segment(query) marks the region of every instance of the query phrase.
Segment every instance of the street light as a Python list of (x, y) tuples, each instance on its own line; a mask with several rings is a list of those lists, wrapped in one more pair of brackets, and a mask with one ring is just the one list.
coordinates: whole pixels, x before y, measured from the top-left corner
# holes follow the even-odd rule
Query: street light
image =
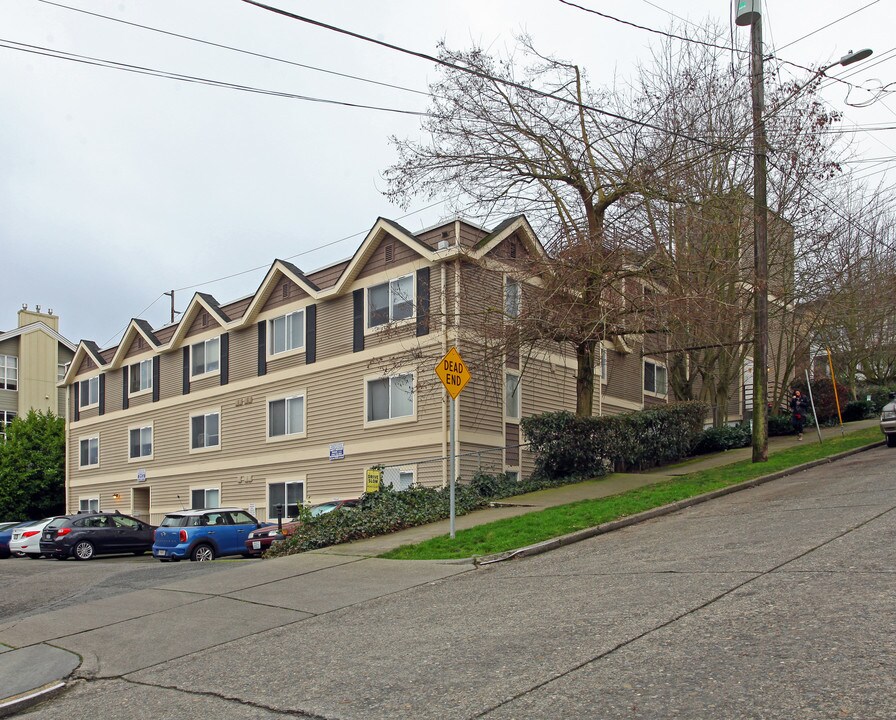
[[(738, 0), (736, 25), (751, 27), (752, 103), (754, 174), (754, 329), (752, 455), (752, 462), (765, 462), (768, 458), (767, 391), (768, 381), (768, 268), (767, 245), (767, 151), (764, 120), (764, 81), (761, 16), (761, 0)], [(872, 54), (872, 50), (864, 49), (854, 53), (850, 51), (839, 60), (816, 71), (813, 80), (835, 65), (845, 66), (866, 58)], [(794, 95), (803, 89), (804, 85), (795, 91)]]

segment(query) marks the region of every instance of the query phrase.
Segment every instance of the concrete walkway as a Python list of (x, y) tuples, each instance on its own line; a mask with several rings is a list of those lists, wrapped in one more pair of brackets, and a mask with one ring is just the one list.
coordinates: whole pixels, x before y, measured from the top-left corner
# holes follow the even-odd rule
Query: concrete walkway
[[(385, 551), (448, 533), (448, 520), (388, 535), (269, 561), (241, 564), (210, 577), (181, 579), (149, 589), (47, 612), (0, 625), (0, 716), (15, 713), (65, 687), (65, 678), (95, 679), (112, 678), (165, 664), (180, 657), (308, 617), (368, 603), (382, 596), (472, 570), (472, 561), (398, 563), (375, 558)], [(516, 496), (505, 505), (477, 511), (456, 519), (457, 530), (581, 500), (600, 498), (703, 469), (722, 466), (751, 457), (750, 447), (709, 456), (672, 467), (644, 473), (615, 474), (602, 479)], [(768, 452), (773, 453), (799, 444), (795, 437), (771, 438)], [(266, 613), (243, 614), (242, 603), (267, 605)], [(848, 425), (848, 433), (875, 425), (876, 419)], [(115, 642), (122, 637), (141, 637), (139, 654), (130, 643)], [(824, 437), (840, 436), (840, 428), (825, 429)], [(813, 436), (807, 433), (802, 443), (811, 442)]]

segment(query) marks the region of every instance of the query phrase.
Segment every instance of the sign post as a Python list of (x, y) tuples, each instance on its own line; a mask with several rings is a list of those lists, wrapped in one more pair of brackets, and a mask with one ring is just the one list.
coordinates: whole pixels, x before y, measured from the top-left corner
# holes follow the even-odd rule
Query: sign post
[(450, 499), (450, 538), (455, 539), (455, 485), (456, 481), (455, 462), (456, 455), (455, 436), (455, 403), (457, 397), (469, 381), (471, 376), (456, 348), (452, 347), (435, 368), (436, 373), (443, 384), (450, 397), (449, 404), (449, 465)]

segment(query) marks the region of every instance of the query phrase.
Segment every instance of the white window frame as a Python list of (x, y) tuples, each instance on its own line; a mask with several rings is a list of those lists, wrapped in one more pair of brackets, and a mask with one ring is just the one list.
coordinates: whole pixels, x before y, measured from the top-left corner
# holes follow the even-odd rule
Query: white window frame
[[(519, 423), (521, 419), (522, 402), (521, 401), (521, 375), (519, 371), (511, 370), (505, 370), (504, 379), (504, 422)], [(508, 394), (510, 389), (509, 384), (510, 378), (515, 378), (516, 386), (513, 394), (515, 397), (515, 408), (511, 407), (510, 404), (511, 396)], [(511, 411), (516, 410), (515, 414)]]
[[(97, 375), (79, 381), (79, 410), (85, 410), (98, 407), (99, 403), (99, 386), (100, 384), (99, 375)], [(96, 398), (94, 402), (90, 402), (91, 394), (91, 390), (95, 382)], [(85, 386), (89, 392), (84, 392)]]
[[(520, 282), (508, 275), (504, 275), (504, 279), (503, 300), (505, 317), (510, 320), (514, 320), (520, 317), (522, 309), (522, 286)], [(511, 296), (510, 288), (516, 288), (515, 293), (515, 298)]]
[[(220, 365), (221, 361), (220, 350), (220, 336), (216, 336), (190, 345), (190, 378), (193, 380), (220, 374)], [(208, 369), (208, 363), (205, 359), (207, 355), (209, 344), (214, 343), (217, 354), (217, 365), (212, 369)], [(199, 346), (203, 346), (203, 370), (200, 372), (195, 372), (194, 353)]]
[[(416, 305), (416, 285), (414, 273), (409, 273), (365, 288), (364, 292), (365, 334), (378, 332), (383, 328), (414, 322)], [(371, 292), (385, 286), (389, 295), (389, 311), (388, 320), (371, 325), (371, 309), (370, 296)], [(393, 302), (396, 292), (393, 288), (406, 279), (410, 280), (411, 291), (410, 296), (410, 315), (405, 318), (395, 319), (395, 303)], [(403, 298), (402, 303), (407, 302)]]
[[(268, 521), (277, 522), (277, 517), (274, 505), (271, 501), (271, 486), (276, 485), (284, 485), (284, 500), (288, 500), (287, 485), (300, 485), (302, 488), (302, 501), (297, 505), (304, 506), (307, 501), (306, 491), (307, 487), (305, 476), (269, 479), (266, 484), (265, 502)], [(288, 513), (288, 503), (284, 503), (283, 517), (284, 521), (291, 517)]]
[[(18, 391), (19, 380), (18, 375), (18, 356), (0, 354), (0, 390), (7, 390), (11, 392)], [(16, 387), (9, 388), (10, 378), (10, 374), (14, 374), (13, 382)]]
[(602, 344), (599, 345), (600, 351), (600, 361), (599, 365), (600, 369), (600, 381), (603, 385), (607, 384), (608, 370), (608, 348)]
[[(153, 459), (154, 451), (154, 426), (152, 422), (132, 425), (128, 426), (128, 462), (139, 462)], [(137, 431), (141, 433), (140, 443), (139, 443), (141, 454), (143, 446), (142, 431), (149, 429), (150, 443), (150, 452), (146, 455), (140, 454), (136, 456), (131, 455), (132, 442), (131, 441), (131, 433)]]
[(6, 427), (18, 416), (16, 411), (0, 411), (0, 437), (6, 438)]
[[(272, 318), (267, 321), (267, 346), (266, 351), (268, 359), (278, 357), (282, 357), (303, 352), (306, 346), (307, 332), (307, 326), (304, 308)], [(288, 342), (289, 334), (288, 330), (291, 322), (295, 322), (296, 316), (300, 316), (302, 324), (301, 336), (298, 344), (293, 347), (288, 347)], [(274, 325), (279, 321), (283, 321), (284, 341), (284, 348), (281, 350), (276, 350), (274, 346), (275, 338), (275, 332)]]
[[(98, 434), (96, 435), (92, 435), (80, 437), (78, 439), (78, 451), (79, 469), (94, 469), (100, 466), (100, 438)], [(90, 455), (90, 441), (96, 441), (96, 463), (89, 463)], [(81, 449), (84, 442), (88, 443), (88, 462), (85, 464), (82, 463), (82, 454)]]
[[(193, 493), (201, 491), (204, 493), (204, 498), (203, 502), (204, 506), (202, 509), (214, 509), (224, 507), (221, 496), (221, 490), (220, 485), (197, 485), (189, 487), (190, 497), (190, 509), (200, 509), (193, 507)], [(207, 495), (209, 491), (218, 492), (218, 505), (211, 507), (208, 504)]]
[[(364, 427), (368, 428), (386, 425), (413, 422), (417, 421), (417, 393), (416, 372), (412, 370), (399, 370), (387, 376), (380, 374), (368, 375), (363, 378), (364, 408)], [(369, 386), (371, 382), (389, 380), (390, 405), (389, 417), (369, 420)], [(411, 379), (411, 397), (412, 411), (409, 415), (392, 416), (391, 397), (393, 380), (408, 375)]]
[[(644, 394), (651, 397), (664, 398), (668, 397), (668, 372), (665, 364), (654, 360), (643, 359), (642, 368), (642, 390)], [(651, 391), (646, 388), (647, 380), (647, 364), (654, 365), (654, 387), (657, 388), (656, 375), (656, 368), (662, 368), (663, 372), (664, 382), (663, 392), (656, 390)]]
[(69, 363), (57, 363), (57, 382), (62, 382), (67, 374)]
[[(287, 440), (306, 437), (307, 421), (307, 396), (304, 389), (295, 392), (268, 398), (267, 401), (266, 424), (266, 439), (270, 442), (280, 442)], [(272, 435), (271, 418), (271, 407), (273, 403), (284, 401), (284, 409), (288, 408), (290, 401), (300, 399), (302, 402), (302, 426), (301, 431), (289, 432), (289, 414), (287, 411), (284, 423), (287, 429), (285, 433), (277, 435)]]
[(88, 512), (100, 512), (100, 500), (99, 496), (92, 495), (90, 496), (78, 496), (79, 511)]
[[(150, 393), (153, 388), (153, 359), (149, 358), (129, 365), (128, 372), (128, 393), (129, 397)], [(138, 389), (133, 389), (135, 376), (137, 379)], [(146, 369), (146, 373), (144, 375), (144, 369)]]
[[(219, 451), (222, 446), (222, 431), (221, 412), (220, 408), (210, 408), (203, 410), (199, 410), (189, 413), (188, 439), (189, 451), (191, 453), (197, 453)], [(193, 420), (200, 417), (207, 418), (212, 415), (217, 416), (218, 422), (218, 442), (214, 445), (209, 445), (205, 444), (205, 437), (208, 433), (203, 431), (203, 446), (194, 447), (193, 442)]]

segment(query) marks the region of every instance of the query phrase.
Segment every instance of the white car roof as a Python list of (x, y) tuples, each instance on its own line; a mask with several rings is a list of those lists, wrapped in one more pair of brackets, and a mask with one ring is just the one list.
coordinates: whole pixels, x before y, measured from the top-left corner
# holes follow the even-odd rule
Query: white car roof
[(234, 507), (221, 507), (219, 508), (191, 509), (190, 510), (174, 511), (167, 513), (166, 516), (193, 516), (200, 515), (211, 512), (237, 511), (249, 513), (244, 508)]

